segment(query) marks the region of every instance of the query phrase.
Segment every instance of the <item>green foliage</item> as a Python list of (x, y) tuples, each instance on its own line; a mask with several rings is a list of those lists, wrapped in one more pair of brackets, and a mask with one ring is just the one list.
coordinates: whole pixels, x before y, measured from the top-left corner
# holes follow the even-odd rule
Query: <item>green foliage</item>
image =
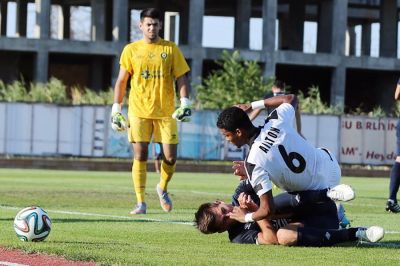
[(392, 109), (392, 112), (393, 116), (398, 118), (399, 116), (400, 118), (400, 101), (396, 101)]
[(243, 61), (238, 51), (236, 51), (231, 54), (225, 50), (222, 54), (222, 60), (215, 62), (222, 68), (213, 72), (210, 76), (203, 80), (203, 84), (197, 86), (198, 98), (198, 104), (200, 108), (215, 109), (221, 109), (234, 105), (232, 104), (243, 103), (253, 101), (261, 98), (266, 92), (271, 90), (272, 85), (272, 81), (266, 81), (263, 77), (261, 67), (254, 61)]
[(369, 115), (367, 116), (374, 117), (386, 117), (387, 115), (384, 109), (380, 106), (375, 106), (373, 110), (367, 114)]
[(317, 86), (313, 86), (309, 89), (307, 98), (302, 91), (299, 92), (298, 97), (302, 113), (317, 114), (341, 114), (343, 113), (340, 106), (329, 106), (321, 100), (319, 89)]
[(31, 83), (28, 88), (24, 81), (15, 81), (9, 85), (0, 80), (0, 101), (15, 102), (30, 102), (62, 104), (79, 104), (102, 105), (108, 105), (113, 103), (113, 92), (112, 87), (105, 91), (96, 92), (87, 88), (83, 88), (73, 87), (69, 89), (63, 82), (55, 78), (51, 78), (48, 83)]

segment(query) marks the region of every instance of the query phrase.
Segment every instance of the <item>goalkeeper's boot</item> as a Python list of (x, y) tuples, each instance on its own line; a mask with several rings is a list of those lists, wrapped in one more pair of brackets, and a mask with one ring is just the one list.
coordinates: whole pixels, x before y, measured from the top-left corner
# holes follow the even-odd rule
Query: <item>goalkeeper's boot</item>
[(356, 231), (356, 236), (359, 240), (360, 243), (364, 242), (368, 242), (373, 243), (380, 241), (382, 239), (383, 239), (385, 232), (383, 228), (378, 226), (372, 226), (368, 228), (361, 228), (363, 227), (358, 228), (357, 233)]
[(355, 197), (355, 193), (351, 186), (343, 184), (340, 184), (328, 190), (327, 195), (330, 198), (335, 201), (349, 201), (354, 199)]
[(140, 204), (139, 202), (129, 214), (135, 215), (136, 214), (146, 214), (147, 207), (146, 203), (142, 202)]
[(400, 206), (397, 202), (389, 200), (388, 199), (386, 207), (386, 211), (394, 213), (399, 213), (400, 211)]
[(168, 194), (168, 192), (160, 188), (159, 184), (157, 184), (156, 189), (158, 195), (160, 200), (160, 204), (162, 208), (165, 212), (170, 212), (172, 209), (172, 202)]

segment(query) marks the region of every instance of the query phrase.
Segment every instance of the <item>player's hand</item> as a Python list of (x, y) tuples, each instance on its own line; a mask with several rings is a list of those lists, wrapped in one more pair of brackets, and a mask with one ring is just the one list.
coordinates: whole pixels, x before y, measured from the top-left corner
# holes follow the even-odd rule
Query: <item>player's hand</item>
[(234, 170), (233, 174), (237, 176), (239, 176), (239, 180), (243, 180), (247, 179), (247, 178), (244, 166), (244, 162), (242, 161), (233, 161), (233, 164), (232, 169)]
[(227, 214), (230, 218), (238, 221), (242, 223), (245, 223), (245, 214), (247, 213), (246, 210), (239, 207), (233, 207), (235, 208), (231, 212)]
[(246, 112), (247, 113), (251, 112), (253, 110), (251, 104), (249, 103), (247, 104), (238, 104), (234, 105), (234, 106), (239, 108)]
[(246, 194), (243, 192), (239, 195), (238, 200), (241, 209), (246, 209), (251, 212), (257, 211), (258, 207), (251, 198), (251, 196)]
[(119, 132), (125, 131), (127, 129), (128, 125), (127, 121), (121, 112), (121, 105), (117, 103), (114, 103), (112, 107), (111, 116), (111, 126), (114, 131)]
[(183, 98), (180, 98), (181, 106), (175, 110), (176, 111), (172, 114), (172, 118), (173, 118), (180, 122), (189, 122), (191, 119), (191, 113), (192, 115), (191, 107), (191, 103), (189, 99), (185, 97), (181, 97)]

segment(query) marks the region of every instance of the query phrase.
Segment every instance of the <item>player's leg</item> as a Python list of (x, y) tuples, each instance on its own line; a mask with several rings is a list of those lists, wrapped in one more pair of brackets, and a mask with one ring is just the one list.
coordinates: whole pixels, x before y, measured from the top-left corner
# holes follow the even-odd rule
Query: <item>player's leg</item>
[(397, 202), (397, 193), (399, 189), (400, 183), (400, 119), (397, 124), (396, 130), (397, 148), (397, 156), (394, 164), (392, 167), (390, 175), (389, 196), (387, 203), (386, 210), (395, 213), (399, 213), (400, 211), (400, 207), (398, 203)]
[(132, 168), (132, 176), (137, 202), (137, 204), (130, 214), (145, 214), (147, 207), (145, 201), (145, 192), (147, 172), (148, 145), (151, 139), (152, 133), (153, 128), (151, 120), (130, 116), (130, 124), (136, 126), (130, 128), (128, 132), (128, 138), (130, 142), (132, 142), (134, 153), (133, 163)]
[(372, 242), (372, 243), (380, 241), (384, 236), (384, 228), (377, 226), (372, 226), (368, 228), (357, 227), (359, 228), (337, 229), (320, 229), (309, 227), (299, 227), (297, 230), (297, 239), (296, 243), (291, 243), (292, 245), (303, 246), (312, 246), (316, 247), (331, 246), (340, 243), (351, 241), (359, 241)]
[(162, 158), (160, 170), (160, 181), (157, 185), (156, 189), (160, 199), (160, 204), (164, 211), (168, 212), (172, 210), (172, 202), (169, 196), (167, 191), (169, 183), (175, 171), (177, 154), (178, 134), (177, 125), (175, 120), (171, 118), (166, 118), (155, 121), (154, 126), (154, 141), (162, 143)]

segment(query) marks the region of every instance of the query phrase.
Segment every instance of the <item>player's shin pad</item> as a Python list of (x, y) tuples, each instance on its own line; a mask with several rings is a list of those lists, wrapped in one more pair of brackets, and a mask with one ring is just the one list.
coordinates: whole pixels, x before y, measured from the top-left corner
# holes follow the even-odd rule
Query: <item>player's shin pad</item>
[(176, 119), (177, 121), (184, 122), (189, 122), (191, 119), (191, 113), (192, 113), (190, 108), (184, 107), (178, 107), (180, 108), (176, 109), (174, 113), (172, 114), (172, 118)]

